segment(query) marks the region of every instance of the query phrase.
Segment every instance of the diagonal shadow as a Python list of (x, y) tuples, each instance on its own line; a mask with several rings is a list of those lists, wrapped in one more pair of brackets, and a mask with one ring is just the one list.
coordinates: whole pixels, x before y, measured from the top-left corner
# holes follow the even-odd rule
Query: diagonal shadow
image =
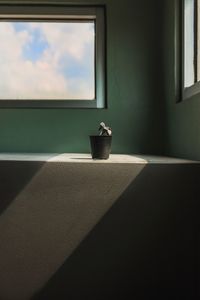
[(198, 299), (198, 271), (197, 267), (198, 255), (198, 232), (199, 228), (198, 217), (200, 190), (199, 180), (200, 176), (200, 166), (195, 164), (179, 165), (181, 164), (165, 165), (147, 165), (132, 182), (111, 208), (90, 233), (41, 290), (36, 293), (32, 300), (82, 300), (133, 299), (137, 300), (160, 299), (164, 300), (175, 299)]
[(0, 219), (0, 238), (1, 242), (0, 253), (0, 263), (1, 267), (0, 278), (0, 298), (12, 300), (27, 300), (57, 271), (67, 257), (69, 257), (74, 250), (114, 203), (134, 178), (136, 178), (144, 167), (144, 164), (112, 164), (48, 162), (43, 165), (43, 166), (24, 188), (20, 192), (2, 215)]
[(31, 180), (35, 175), (43, 166), (45, 162), (39, 162), (33, 161), (35, 162), (15, 161), (0, 161), (0, 215), (1, 215), (17, 196), (25, 187)]

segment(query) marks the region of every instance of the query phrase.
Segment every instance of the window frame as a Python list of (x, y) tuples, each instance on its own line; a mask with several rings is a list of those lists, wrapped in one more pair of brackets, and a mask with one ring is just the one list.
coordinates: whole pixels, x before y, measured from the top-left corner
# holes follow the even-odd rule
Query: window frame
[[(184, 76), (185, 72), (185, 5), (185, 0), (178, 0), (175, 9), (176, 14), (175, 31), (175, 56), (176, 64), (175, 69), (176, 93), (177, 102), (188, 99), (195, 95), (200, 94), (200, 81), (193, 82), (195, 83), (189, 87), (185, 87), (185, 80)], [(197, 11), (195, 11), (194, 33), (196, 36), (197, 32), (197, 28), (195, 24), (196, 21)], [(197, 61), (196, 58), (194, 62), (195, 64), (195, 79), (196, 81), (197, 65)], [(197, 42), (195, 38), (194, 45), (194, 52), (196, 55), (197, 47), (196, 49), (197, 45), (196, 44)], [(197, 10), (197, 4), (196, 0), (194, 0), (195, 10)]]
[(28, 100), (0, 99), (0, 108), (106, 108), (106, 65), (105, 48), (106, 44), (105, 39), (106, 39), (105, 16), (105, 5), (68, 5), (64, 3), (38, 3), (33, 2), (23, 3), (14, 3), (12, 2), (0, 3), (0, 21), (29, 20), (47, 21), (52, 20), (54, 21), (63, 19), (64, 20), (78, 20), (76, 21), (85, 20), (94, 20), (95, 24), (95, 79), (95, 100), (88, 99), (74, 100), (69, 99), (63, 100), (41, 100), (35, 99)]

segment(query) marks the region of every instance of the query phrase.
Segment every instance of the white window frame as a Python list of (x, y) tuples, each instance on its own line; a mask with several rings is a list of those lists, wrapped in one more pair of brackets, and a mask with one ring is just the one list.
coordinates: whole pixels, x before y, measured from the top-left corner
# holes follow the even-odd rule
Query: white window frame
[(0, 21), (29, 20), (27, 21), (42, 20), (52, 21), (59, 20), (95, 20), (95, 96), (94, 100), (89, 99), (73, 100), (69, 99), (63, 100), (28, 100), (0, 99), (0, 108), (74, 108), (106, 108), (106, 68), (105, 45), (105, 7), (102, 5), (91, 6), (87, 5), (67, 5), (63, 3), (49, 3), (29, 2), (27, 3), (21, 2), (14, 4), (15, 1), (0, 4)]

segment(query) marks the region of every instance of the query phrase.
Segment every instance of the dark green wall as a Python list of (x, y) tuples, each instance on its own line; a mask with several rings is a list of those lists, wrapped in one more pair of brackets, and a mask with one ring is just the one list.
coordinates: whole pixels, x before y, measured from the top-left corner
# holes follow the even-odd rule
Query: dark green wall
[(168, 128), (167, 132), (165, 148), (166, 150), (166, 154), (174, 156), (196, 159), (200, 160), (200, 118), (199, 120), (200, 112), (200, 95), (191, 98), (180, 103), (176, 103), (175, 94), (175, 87), (174, 70), (176, 62), (174, 53), (175, 53), (174, 35), (175, 21), (175, 10), (176, 0), (165, 0), (165, 15), (164, 22), (165, 26), (164, 35), (164, 59), (165, 77), (164, 75), (165, 82), (164, 91), (166, 98), (166, 127)]
[(100, 121), (106, 121), (113, 129), (113, 153), (152, 153), (163, 154), (164, 123), (162, 86), (161, 81), (160, 46), (161, 24), (160, 11), (163, 4), (158, 0), (125, 0), (121, 1), (111, 0), (94, 0), (89, 3), (106, 4), (107, 10), (107, 87), (108, 109), (99, 110), (79, 109), (0, 109), (0, 152), (89, 152), (89, 143), (88, 134), (95, 134)]

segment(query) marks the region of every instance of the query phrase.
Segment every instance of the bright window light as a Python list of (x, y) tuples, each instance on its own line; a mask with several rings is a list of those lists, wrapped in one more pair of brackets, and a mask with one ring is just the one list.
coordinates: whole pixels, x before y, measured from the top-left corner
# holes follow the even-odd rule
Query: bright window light
[(105, 30), (104, 7), (96, 6), (91, 7), (85, 6), (45, 5), (12, 5), (6, 6), (0, 4), (0, 107), (40, 107), (105, 108)]
[(95, 97), (95, 64), (95, 26), (94, 21), (85, 22), (23, 22), (0, 22), (0, 98), (3, 99), (23, 100), (34, 99), (38, 100), (42, 99), (46, 100), (53, 99), (93, 100)]

